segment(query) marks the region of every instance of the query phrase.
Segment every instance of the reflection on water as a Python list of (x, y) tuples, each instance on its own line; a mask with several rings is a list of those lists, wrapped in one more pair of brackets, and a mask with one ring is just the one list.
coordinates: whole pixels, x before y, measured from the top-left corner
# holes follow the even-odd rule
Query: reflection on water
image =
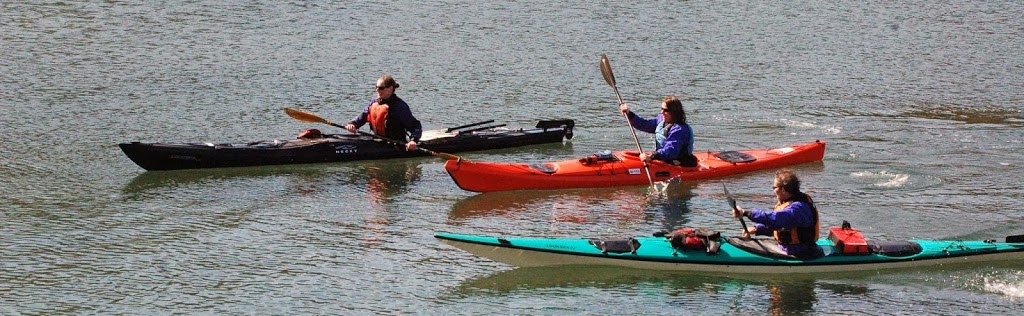
[(360, 184), (365, 183), (366, 200), (369, 209), (364, 212), (364, 228), (368, 233), (361, 238), (365, 246), (378, 246), (393, 236), (389, 232), (393, 225), (392, 220), (400, 216), (404, 208), (395, 206), (403, 201), (395, 199), (401, 196), (420, 179), (422, 171), (417, 159), (402, 159), (365, 166), (364, 172), (355, 172), (350, 174), (350, 182)]
[(320, 166), (310, 165), (283, 165), (281, 166), (270, 166), (227, 168), (181, 170), (167, 171), (146, 171), (136, 176), (121, 189), (125, 193), (139, 193), (155, 189), (165, 189), (179, 186), (218, 180), (223, 180), (239, 178), (255, 178), (286, 175), (294, 175), (302, 177), (315, 177), (329, 174), (324, 171), (333, 169)]
[(558, 266), (556, 267), (540, 267), (518, 268), (468, 280), (462, 283), (452, 291), (452, 295), (503, 295), (517, 291), (526, 291), (549, 288), (587, 287), (602, 288), (613, 288), (628, 284), (653, 283), (661, 283), (666, 282), (676, 284), (675, 288), (692, 290), (706, 284), (730, 283), (736, 281), (723, 277), (681, 274), (674, 275), (668, 272), (632, 269), (619, 267), (597, 266)]
[[(150, 190), (167, 189), (194, 184), (221, 180), (252, 179), (280, 176), (291, 177), (292, 187), (296, 193), (311, 193), (318, 192), (317, 186), (328, 185), (330, 181), (346, 181), (351, 182), (368, 181), (367, 192), (371, 195), (371, 199), (380, 202), (405, 192), (410, 184), (420, 178), (420, 159), (400, 159), (381, 162), (357, 162), (326, 164), (286, 165), (230, 168), (199, 169), (164, 171), (146, 171), (136, 176), (122, 188), (122, 192), (131, 194), (145, 192)], [(343, 174), (342, 179), (335, 179), (339, 173)]]
[(603, 289), (618, 289), (629, 288), (640, 292), (661, 291), (668, 297), (680, 300), (681, 307), (693, 308), (692, 303), (698, 303), (702, 300), (734, 300), (733, 308), (737, 311), (765, 312), (766, 302), (768, 314), (781, 315), (813, 313), (820, 292), (831, 296), (862, 297), (866, 298), (872, 293), (868, 287), (856, 282), (801, 277), (791, 278), (787, 276), (766, 277), (654, 271), (602, 266), (563, 266), (551, 267), (518, 268), (468, 280), (445, 294), (455, 297), (492, 296), (507, 296), (517, 293), (529, 293), (554, 289), (575, 289), (580, 288)]
[[(961, 295), (964, 301), (949, 305), (922, 306), (916, 309), (924, 313), (947, 313), (952, 310), (969, 311), (980, 311), (985, 308), (976, 304), (981, 300), (958, 290), (966, 290), (970, 293), (992, 292), (1011, 297), (1021, 292), (1021, 271), (1014, 270), (967, 267), (960, 269), (916, 269), (899, 273), (883, 274), (863, 272), (834, 275), (785, 275), (771, 276), (692, 273), (641, 270), (606, 266), (563, 266), (518, 268), (464, 281), (441, 295), (447, 298), (460, 299), (530, 296), (556, 291), (560, 293), (571, 293), (579, 291), (607, 293), (607, 301), (615, 301), (617, 297), (630, 297), (634, 300), (622, 304), (643, 304), (655, 309), (657, 304), (686, 308), (696, 314), (700, 306), (716, 306), (729, 313), (750, 314), (793, 315), (814, 314), (822, 309), (820, 302), (830, 302), (838, 304), (824, 310), (840, 310), (855, 314), (892, 310), (903, 310), (918, 300), (891, 294), (915, 288), (928, 288), (942, 296)], [(655, 296), (659, 302), (642, 301), (652, 292), (664, 294)]]
[(388, 162), (378, 164), (367, 167), (365, 175), (368, 182), (368, 191), (370, 200), (376, 205), (382, 206), (389, 200), (404, 193), (408, 190), (409, 186), (419, 180), (422, 172), (420, 164), (409, 161), (397, 161), (392, 163)]
[(813, 312), (814, 305), (817, 301), (817, 297), (815, 294), (815, 281), (805, 279), (786, 282), (784, 281), (771, 281), (766, 284), (769, 295), (769, 299), (768, 310), (770, 315), (779, 315), (802, 314)]
[(493, 192), (478, 194), (455, 203), (449, 215), (449, 223), (453, 225), (461, 225), (474, 218), (496, 217), (519, 218), (525, 217), (542, 218), (550, 218), (552, 222), (592, 223), (605, 221), (620, 222), (659, 219), (666, 230), (681, 226), (687, 222), (686, 214), (690, 212), (688, 202), (694, 195), (693, 190), (696, 184), (673, 181), (665, 184), (665, 189), (658, 191), (645, 186), (559, 190), (533, 190)]

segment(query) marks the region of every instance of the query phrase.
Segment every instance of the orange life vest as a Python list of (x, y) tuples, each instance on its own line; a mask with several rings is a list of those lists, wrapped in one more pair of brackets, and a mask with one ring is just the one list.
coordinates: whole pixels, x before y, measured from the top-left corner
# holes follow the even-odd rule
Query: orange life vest
[[(781, 244), (812, 244), (816, 242), (820, 233), (820, 226), (818, 210), (811, 200), (810, 197), (801, 193), (806, 200), (802, 201), (812, 208), (812, 216), (814, 223), (812, 227), (796, 227), (773, 231), (774, 238)], [(774, 210), (780, 210), (785, 208), (790, 205), (793, 201), (789, 201), (784, 203), (780, 203), (775, 206)]]
[(379, 102), (375, 102), (369, 107), (369, 111), (367, 119), (373, 132), (380, 136), (387, 136), (386, 130), (387, 124), (389, 106), (386, 104), (380, 104)]

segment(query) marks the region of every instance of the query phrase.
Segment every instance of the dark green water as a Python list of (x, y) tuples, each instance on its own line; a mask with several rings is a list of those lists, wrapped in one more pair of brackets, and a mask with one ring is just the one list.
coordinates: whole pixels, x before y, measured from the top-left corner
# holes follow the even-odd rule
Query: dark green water
[(691, 275), (609, 269), (516, 269), (469, 255), (432, 239), (433, 231), (536, 236), (629, 236), (682, 226), (737, 230), (720, 196), (722, 182), (748, 207), (769, 207), (771, 170), (699, 183), (673, 183), (664, 194), (649, 194), (646, 187), (479, 194), (459, 190), (435, 158), (218, 170), (144, 172), (118, 150), (117, 142), (237, 142), (290, 137), (313, 125), (289, 119), (281, 109), (293, 105), (339, 122), (348, 121), (370, 98), (375, 79), (386, 72), (402, 83), (398, 91), (428, 128), (443, 128), (492, 118), (512, 126), (531, 126), (539, 119), (574, 117), (578, 125), (572, 142), (463, 155), (472, 160), (536, 162), (577, 158), (603, 149), (624, 150), (635, 146), (597, 65), (601, 53), (610, 55), (621, 94), (642, 116), (654, 115), (664, 94), (680, 95), (697, 135), (697, 151), (774, 147), (820, 139), (829, 142), (824, 162), (795, 167), (820, 207), (826, 226), (849, 220), (870, 238), (995, 238), (1024, 233), (1021, 212), (1024, 147), (1024, 3), (1013, 1), (955, 3), (858, 1), (822, 2), (495, 2), (412, 1), (311, 3), (230, 1), (149, 3), (97, 2), (0, 2), (0, 134), (5, 136), (0, 152), (0, 314), (674, 314), (1011, 314), (1022, 309), (1024, 265), (797, 279)]

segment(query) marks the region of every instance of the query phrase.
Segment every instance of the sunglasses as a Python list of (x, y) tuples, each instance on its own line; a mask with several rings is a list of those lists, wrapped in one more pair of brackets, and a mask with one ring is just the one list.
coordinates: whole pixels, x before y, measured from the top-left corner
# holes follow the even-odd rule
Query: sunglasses
[(392, 87), (390, 86), (375, 86), (375, 90), (382, 90)]
[(661, 111), (664, 112), (669, 112), (669, 109), (667, 108), (661, 108)]

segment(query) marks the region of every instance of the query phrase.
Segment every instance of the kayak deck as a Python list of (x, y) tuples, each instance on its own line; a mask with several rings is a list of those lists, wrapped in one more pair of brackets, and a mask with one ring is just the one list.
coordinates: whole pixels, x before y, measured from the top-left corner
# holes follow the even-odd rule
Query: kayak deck
[[(594, 156), (577, 159), (539, 164), (476, 162), (460, 160), (450, 160), (445, 163), (445, 169), (460, 188), (470, 191), (487, 192), (514, 190), (532, 190), (603, 187), (648, 184), (643, 162), (639, 160), (637, 152), (621, 151), (602, 157)], [(675, 178), (685, 181), (706, 179), (818, 161), (823, 159), (826, 144), (823, 140), (809, 143), (766, 149), (696, 153), (699, 162), (697, 167), (681, 167), (654, 160), (648, 166), (653, 181), (664, 181)]]
[(829, 240), (823, 239), (818, 242), (826, 256), (810, 259), (791, 259), (766, 256), (752, 253), (724, 241), (716, 255), (700, 250), (676, 250), (665, 238), (653, 237), (642, 237), (634, 238), (641, 245), (632, 253), (605, 253), (591, 243), (591, 239), (507, 238), (455, 234), (442, 232), (434, 235), (441, 241), (471, 253), (494, 261), (521, 267), (577, 265), (617, 266), (652, 270), (697, 271), (703, 272), (768, 274), (845, 272), (908, 268), (941, 265), (959, 265), (983, 262), (1010, 261), (1024, 259), (1024, 243), (1009, 243), (989, 241), (929, 240), (911, 240), (922, 247), (919, 253), (906, 256), (888, 256), (875, 253), (854, 255), (840, 254)]

